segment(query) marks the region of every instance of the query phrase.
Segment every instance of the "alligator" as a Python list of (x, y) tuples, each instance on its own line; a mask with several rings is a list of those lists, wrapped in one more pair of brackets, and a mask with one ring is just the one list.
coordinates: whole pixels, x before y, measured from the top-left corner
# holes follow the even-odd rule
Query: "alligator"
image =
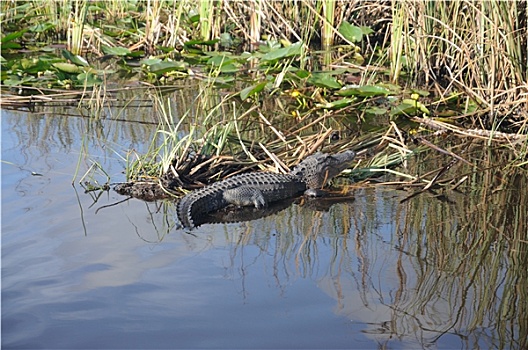
[(177, 205), (177, 216), (184, 228), (191, 229), (200, 225), (200, 219), (210, 213), (221, 209), (231, 204), (239, 207), (248, 206), (253, 206), (258, 209), (264, 208), (270, 203), (298, 196), (303, 193), (308, 196), (320, 196), (324, 194), (323, 187), (327, 182), (347, 168), (355, 157), (355, 151), (349, 150), (334, 155), (318, 152), (306, 158), (286, 174), (280, 174), (268, 172), (261, 172), (247, 173), (234, 176), (193, 191), (184, 196)]
[(329, 192), (325, 193), (324, 197), (310, 197), (304, 198), (294, 197), (270, 203), (265, 208), (256, 210), (254, 207), (227, 207), (210, 213), (204, 216), (194, 218), (194, 224), (198, 226), (205, 224), (236, 223), (241, 223), (264, 218), (277, 214), (294, 204), (296, 204), (306, 210), (314, 212), (327, 212), (334, 204), (352, 202), (356, 199), (353, 195)]

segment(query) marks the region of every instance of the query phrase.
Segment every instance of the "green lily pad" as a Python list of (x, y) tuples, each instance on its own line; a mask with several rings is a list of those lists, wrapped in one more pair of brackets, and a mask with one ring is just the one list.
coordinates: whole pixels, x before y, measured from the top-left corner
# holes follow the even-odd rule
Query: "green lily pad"
[(404, 114), (407, 115), (417, 115), (419, 111), (425, 114), (429, 115), (430, 113), (428, 109), (423, 104), (418, 101), (411, 99), (404, 99), (401, 104), (391, 109), (390, 114), (392, 116)]
[(224, 64), (220, 69), (221, 72), (224, 73), (235, 73), (239, 72), (240, 69), (239, 66), (234, 63), (230, 63), (228, 64)]
[(263, 53), (267, 53), (281, 48), (281, 43), (275, 40), (267, 40), (264, 44), (260, 44), (258, 50)]
[(82, 57), (78, 55), (74, 55), (74, 54), (67, 50), (62, 50), (62, 56), (69, 60), (73, 63), (79, 66), (85, 66), (85, 67), (89, 66), (89, 63)]
[(327, 109), (340, 109), (348, 106), (355, 102), (357, 100), (354, 98), (346, 98), (342, 99), (331, 102), (319, 104), (316, 104), (316, 107)]
[(52, 66), (53, 66), (59, 70), (64, 72), (72, 74), (74, 73), (78, 73), (80, 70), (78, 66), (74, 64), (63, 62), (56, 62), (58, 63), (53, 63)]
[(217, 55), (212, 57), (207, 61), (207, 63), (208, 65), (215, 66), (217, 67), (226, 65), (231, 63), (234, 60), (230, 57), (225, 55)]
[(366, 85), (362, 86), (355, 86), (347, 87), (337, 92), (338, 95), (345, 96), (359, 96), (363, 97), (382, 96), (386, 96), (393, 93), (390, 89), (381, 86), (375, 85)]
[(312, 84), (316, 86), (321, 87), (332, 89), (337, 89), (341, 88), (341, 84), (337, 81), (335, 77), (331, 76), (330, 74), (322, 73), (315, 73), (308, 79), (308, 83)]
[(300, 55), (302, 51), (302, 42), (298, 42), (290, 46), (272, 50), (262, 56), (261, 59), (263, 61), (274, 61), (282, 58)]
[(51, 29), (55, 28), (55, 25), (52, 23), (47, 22), (45, 23), (39, 23), (35, 25), (30, 27), (29, 30), (32, 32), (38, 33), (40, 32), (44, 32)]
[(36, 81), (36, 78), (30, 75), (22, 77), (22, 78), (16, 75), (10, 75), (8, 79), (3, 80), (3, 84), (7, 86), (19, 86), (24, 84), (30, 82)]
[(158, 58), (148, 58), (150, 59), (145, 59), (140, 61), (139, 63), (142, 65), (153, 66), (151, 65), (157, 64), (161, 62), (162, 62), (162, 60)]
[(179, 61), (161, 61), (163, 62), (156, 63), (149, 66), (151, 72), (156, 74), (159, 75), (174, 71), (186, 71), (189, 65), (185, 62)]
[(128, 48), (122, 47), (114, 47), (102, 46), (102, 48), (103, 52), (107, 55), (124, 56), (126, 56), (130, 54), (131, 52)]
[(310, 75), (311, 74), (307, 71), (302, 69), (300, 69), (295, 72), (295, 73), (299, 78), (304, 79), (309, 77)]
[(366, 113), (374, 115), (384, 115), (388, 113), (388, 110), (385, 108), (373, 106), (364, 109), (365, 113)]
[(103, 81), (95, 75), (91, 73), (82, 73), (77, 76), (77, 78), (78, 82), (84, 86), (89, 87), (100, 85)]

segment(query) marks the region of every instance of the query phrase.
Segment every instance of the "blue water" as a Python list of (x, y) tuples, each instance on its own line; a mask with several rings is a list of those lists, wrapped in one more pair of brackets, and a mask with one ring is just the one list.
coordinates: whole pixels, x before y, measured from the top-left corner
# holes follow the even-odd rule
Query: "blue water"
[[(147, 203), (134, 199), (109, 207), (125, 198), (111, 191), (98, 198), (84, 192), (78, 181), (94, 161), (98, 161), (115, 182), (123, 180), (124, 163), (117, 145), (142, 151), (152, 129), (134, 139), (119, 122), (105, 121), (102, 126), (104, 133), (118, 135), (114, 140), (81, 137), (89, 127), (83, 118), (2, 112), (2, 348), (90, 349), (211, 348), (346, 348), (357, 349), (462, 348), (483, 347), (499, 343), (493, 320), (482, 319), (475, 328), (473, 311), (478, 302), (476, 289), (463, 294), (457, 291), (463, 283), (459, 276), (439, 270), (428, 262), (430, 252), (419, 228), (406, 226), (404, 219), (412, 208), (411, 202), (399, 203), (407, 194), (403, 191), (357, 188), (355, 202), (336, 204), (327, 211), (314, 211), (303, 205), (294, 205), (277, 215), (245, 223), (205, 225), (188, 233), (174, 227), (174, 205), (170, 203)], [(425, 296), (437, 282), (453, 281), (454, 289), (433, 289), (433, 296)], [(454, 215), (448, 204), (440, 204), (445, 213)], [(99, 172), (96, 176), (103, 183), (105, 177)]]

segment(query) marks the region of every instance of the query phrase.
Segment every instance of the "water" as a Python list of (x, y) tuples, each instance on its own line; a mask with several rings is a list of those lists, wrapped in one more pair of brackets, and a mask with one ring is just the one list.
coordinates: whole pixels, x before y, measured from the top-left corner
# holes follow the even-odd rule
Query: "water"
[[(86, 349), (91, 348), (335, 348), (371, 349), (448, 348), (522, 348), (526, 344), (527, 308), (526, 240), (514, 240), (526, 226), (526, 174), (522, 171), (515, 180), (515, 190), (505, 185), (506, 192), (487, 192), (484, 186), (467, 190), (468, 195), (456, 194), (444, 201), (425, 194), (401, 203), (411, 192), (380, 187), (355, 189), (356, 201), (333, 205), (328, 211), (314, 211), (306, 205), (294, 205), (276, 215), (245, 223), (205, 225), (189, 232), (174, 228), (175, 209), (172, 203), (146, 203), (135, 199), (111, 206), (125, 198), (111, 191), (96, 199), (78, 185), (79, 178), (96, 160), (115, 181), (123, 180), (124, 161), (119, 155), (119, 146), (143, 152), (154, 130), (143, 124), (132, 133), (126, 123), (105, 120), (92, 124), (84, 118), (2, 111), (2, 121), (2, 348)], [(73, 181), (78, 162), (81, 168)]]

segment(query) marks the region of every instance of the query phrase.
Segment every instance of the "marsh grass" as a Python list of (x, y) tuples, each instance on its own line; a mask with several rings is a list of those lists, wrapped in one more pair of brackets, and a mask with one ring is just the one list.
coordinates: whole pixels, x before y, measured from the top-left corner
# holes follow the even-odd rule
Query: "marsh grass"
[[(171, 50), (193, 39), (217, 39), (225, 34), (244, 46), (233, 50), (252, 49), (263, 39), (276, 39), (282, 43), (280, 50), (299, 44), (300, 54), (282, 57), (280, 62), (270, 61), (252, 76), (260, 89), (252, 91), (239, 102), (236, 92), (220, 98), (213, 90), (213, 82), (223, 80), (223, 63), (193, 77), (203, 77), (201, 91), (195, 102), (202, 114), (198, 123), (196, 111), (190, 110), (175, 117), (169, 102), (153, 93), (154, 104), (158, 106), (159, 126), (158, 138), (151, 141), (151, 150), (145, 157), (136, 155), (129, 160), (132, 168), (128, 174), (133, 178), (143, 174), (155, 176), (184, 167), (195, 176), (199, 169), (187, 161), (195, 155), (207, 158), (210, 168), (197, 182), (208, 181), (222, 163), (240, 165), (235, 171), (251, 168), (285, 171), (293, 164), (317, 150), (335, 151), (380, 139), (379, 153), (372, 162), (372, 174), (404, 161), (411, 153), (401, 135), (400, 126), (390, 124), (385, 135), (372, 134), (361, 138), (351, 134), (337, 142), (329, 142), (334, 132), (348, 129), (346, 114), (362, 107), (363, 100), (335, 101), (330, 85), (342, 86), (334, 76), (325, 76), (324, 87), (314, 78), (318, 72), (310, 72), (314, 86), (304, 86), (291, 75), (297, 69), (320, 69), (331, 72), (335, 67), (358, 67), (351, 77), (361, 84), (376, 84), (390, 78), (394, 84), (406, 85), (423, 83), (435, 97), (421, 101), (406, 99), (417, 105), (429, 104), (433, 114), (446, 106), (462, 107), (465, 113), (439, 123), (434, 119), (422, 118), (418, 121), (426, 127), (441, 125), (445, 130), (466, 136), (488, 138), (488, 146), (498, 141), (516, 150), (521, 166), (525, 164), (527, 119), (527, 10), (523, 1), (501, 2), (477, 1), (395, 1), (390, 3), (375, 1), (274, 1), (256, 0), (243, 2), (177, 1), (154, 0), (141, 2), (75, 0), (58, 3), (53, 1), (37, 2), (45, 11), (36, 9), (37, 1), (22, 7), (16, 2), (1, 2), (2, 24), (9, 27), (22, 18), (27, 27), (39, 21), (53, 23), (53, 28), (39, 32), (42, 37), (53, 36), (54, 30), (67, 31), (68, 46), (73, 53), (102, 55), (102, 47), (125, 48), (163, 57), (171, 63), (178, 54)], [(329, 55), (321, 67), (310, 60), (317, 43), (325, 47), (331, 43), (344, 44), (351, 54)], [(344, 22), (370, 27), (373, 32), (354, 47), (340, 28)], [(2, 102), (22, 103), (57, 101), (60, 94), (27, 97), (15, 96), (2, 97)], [(112, 100), (106, 96), (110, 89), (93, 90), (90, 106), (100, 112)], [(277, 98), (286, 87), (298, 93), (302, 108), (295, 108)], [(368, 65), (358, 64), (350, 58), (359, 53)], [(218, 50), (227, 48), (218, 42), (209, 49)], [(336, 101), (345, 105), (340, 111), (333, 110)], [(167, 81), (169, 74), (160, 74), (159, 82)], [(68, 98), (66, 93), (60, 96), (62, 102), (76, 100)], [(243, 92), (248, 85), (234, 84)], [(182, 53), (195, 58), (190, 50)], [(189, 76), (188, 72), (178, 72), (182, 76)]]
[[(183, 45), (190, 39), (216, 39), (224, 35), (241, 41), (247, 49), (264, 38), (275, 38), (284, 43), (301, 42), (311, 48), (317, 41), (322, 47), (334, 43), (350, 43), (339, 30), (344, 21), (371, 28), (375, 31), (361, 44), (361, 51), (369, 62), (383, 63), (390, 67), (392, 81), (399, 84), (415, 81), (430, 86), (440, 98), (462, 92), (483, 111), (478, 117), (469, 121), (485, 129), (499, 130), (509, 126), (525, 134), (526, 129), (527, 89), (528, 44), (527, 13), (524, 1), (436, 1), (394, 1), (389, 4), (378, 1), (272, 1), (258, 0), (235, 2), (206, 0), (198, 2), (188, 0), (176, 1), (155, 0), (144, 2), (117, 1), (93, 2), (76, 0), (72, 1), (33, 1), (22, 7), (18, 2), (2, 2), (2, 25), (9, 28), (22, 18), (27, 26), (38, 23), (50, 23), (52, 27), (41, 27), (39, 37), (53, 36), (53, 30), (68, 33), (68, 46), (73, 53), (90, 52), (101, 54), (101, 47), (124, 47), (134, 50), (142, 50), (149, 54), (160, 54), (160, 49)], [(373, 57), (384, 58), (379, 61)]]

